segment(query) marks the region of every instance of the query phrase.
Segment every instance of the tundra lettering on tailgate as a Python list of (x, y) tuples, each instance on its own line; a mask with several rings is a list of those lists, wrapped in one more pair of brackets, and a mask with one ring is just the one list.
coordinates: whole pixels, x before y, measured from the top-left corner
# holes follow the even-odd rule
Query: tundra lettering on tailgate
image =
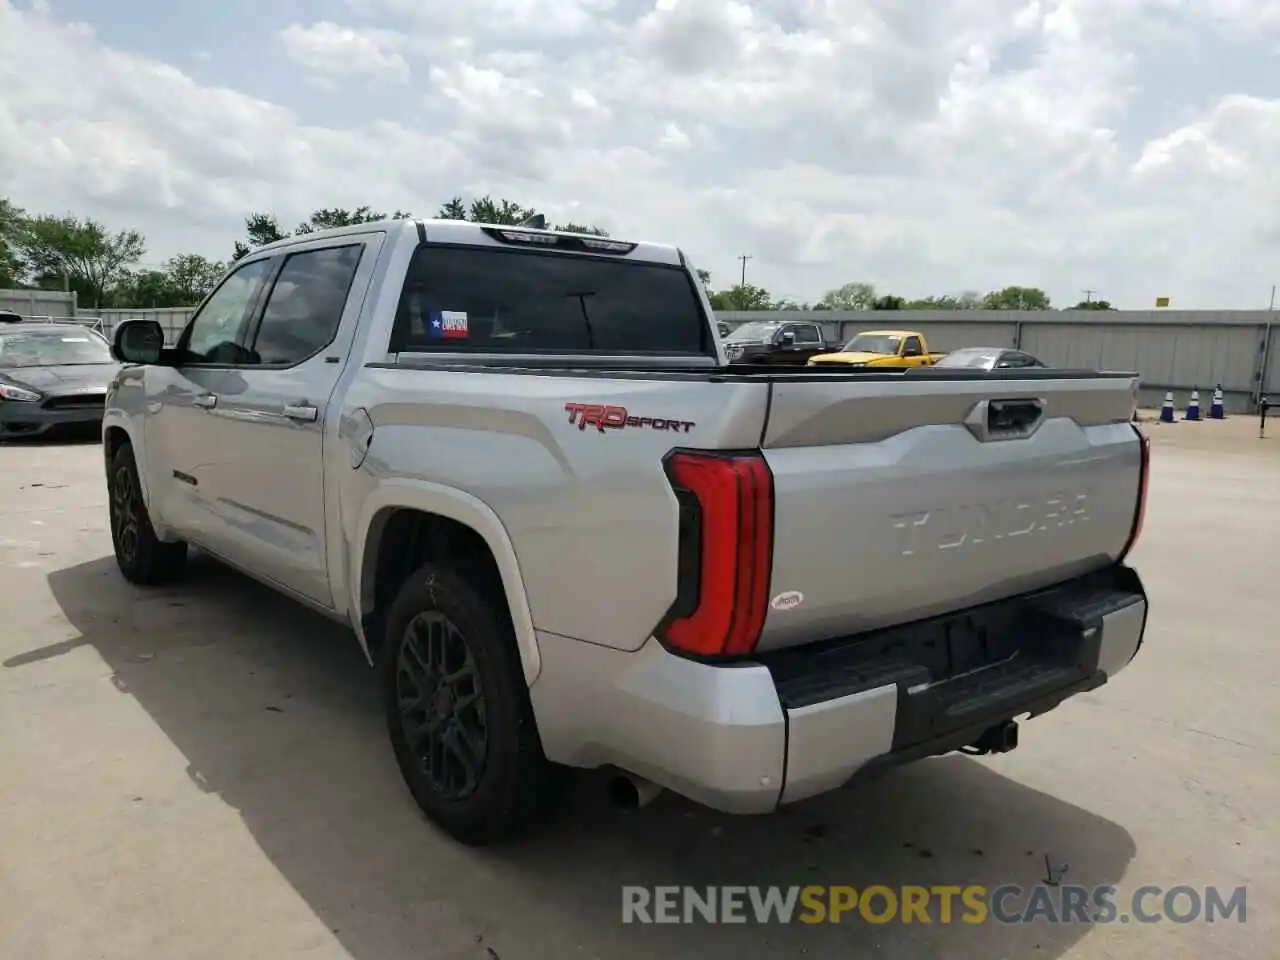
[(609, 429), (644, 428), (661, 431), (688, 433), (695, 426), (695, 422), (673, 419), (636, 416), (630, 414), (626, 407), (615, 405), (591, 404), (576, 402), (565, 403), (565, 410), (569, 413), (569, 424), (576, 424), (580, 430), (586, 430), (588, 426), (592, 426), (602, 433)]
[(1063, 492), (1052, 494), (1042, 499), (1013, 499), (920, 511), (892, 516), (889, 520), (896, 534), (899, 553), (903, 556), (913, 556), (928, 552), (978, 546), (992, 542), (1051, 531), (1088, 521), (1090, 492)]

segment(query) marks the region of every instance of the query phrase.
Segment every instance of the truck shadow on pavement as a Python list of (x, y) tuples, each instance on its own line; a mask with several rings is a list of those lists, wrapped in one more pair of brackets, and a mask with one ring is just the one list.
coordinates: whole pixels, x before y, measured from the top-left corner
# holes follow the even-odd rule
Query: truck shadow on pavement
[(931, 924), (869, 924), (854, 913), (837, 924), (623, 925), (623, 885), (968, 885), (1037, 884), (1046, 877), (1046, 855), (1072, 885), (1118, 884), (1136, 850), (1122, 827), (1002, 776), (983, 763), (959, 755), (923, 762), (851, 791), (820, 798), (770, 817), (734, 818), (664, 795), (641, 811), (624, 815), (608, 806), (602, 776), (584, 775), (562, 814), (545, 832), (517, 846), (477, 851), (458, 846), (424, 822), (403, 786), (385, 738), (371, 675), (352, 634), (214, 562), (197, 556), (181, 585), (140, 592), (122, 581), (109, 556), (49, 574), (53, 597), (83, 638), (16, 656), (4, 665), (15, 669), (87, 643), (108, 663), (119, 691), (134, 698), (187, 760), (191, 783), (235, 808), (263, 852), (355, 960), (475, 956), (516, 960), (655, 957), (747, 960), (757, 957), (1058, 957), (1088, 932), (1085, 924), (942, 924), (935, 905)]

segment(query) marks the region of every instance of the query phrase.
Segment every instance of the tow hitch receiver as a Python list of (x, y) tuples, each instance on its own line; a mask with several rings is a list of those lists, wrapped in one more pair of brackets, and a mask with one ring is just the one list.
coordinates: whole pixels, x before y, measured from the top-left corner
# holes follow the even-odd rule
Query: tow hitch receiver
[(999, 754), (1010, 752), (1018, 746), (1018, 724), (1011, 719), (987, 728), (971, 746), (964, 752), (976, 755)]

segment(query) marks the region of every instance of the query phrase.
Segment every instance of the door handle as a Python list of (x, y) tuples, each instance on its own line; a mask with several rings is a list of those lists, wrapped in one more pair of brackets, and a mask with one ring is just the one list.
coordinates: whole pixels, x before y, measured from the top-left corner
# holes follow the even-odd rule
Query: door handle
[(206, 394), (195, 397), (192, 402), (194, 406), (209, 409), (216, 407), (217, 403), (217, 396), (212, 394)]
[(318, 418), (318, 411), (316, 407), (303, 404), (298, 404), (294, 405), (285, 405), (283, 409), (283, 415), (287, 418), (294, 420), (305, 422), (315, 422)]

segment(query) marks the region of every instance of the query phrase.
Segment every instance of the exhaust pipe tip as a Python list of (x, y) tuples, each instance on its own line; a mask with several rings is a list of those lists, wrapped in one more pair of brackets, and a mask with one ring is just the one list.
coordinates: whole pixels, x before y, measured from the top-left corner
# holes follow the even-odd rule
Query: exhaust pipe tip
[(627, 774), (614, 776), (609, 785), (609, 795), (611, 803), (615, 808), (626, 811), (634, 811), (646, 806), (662, 792), (662, 787), (648, 780)]

